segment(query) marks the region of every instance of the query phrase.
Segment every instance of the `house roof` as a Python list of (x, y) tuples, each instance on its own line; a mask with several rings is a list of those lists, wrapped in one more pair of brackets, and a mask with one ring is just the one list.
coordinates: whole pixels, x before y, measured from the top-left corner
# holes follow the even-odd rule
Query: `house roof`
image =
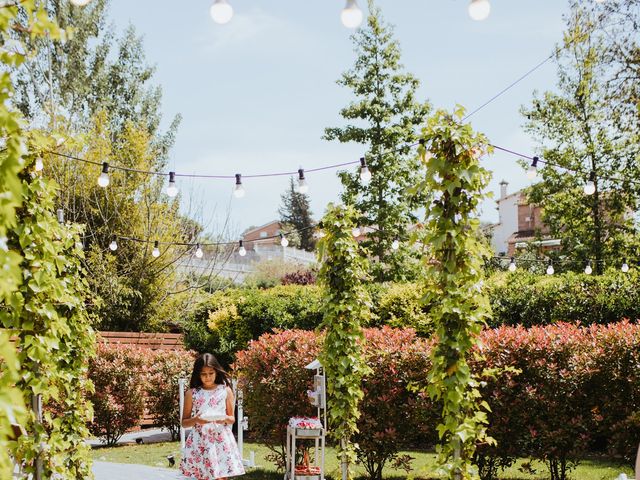
[(250, 228), (244, 231), (242, 235), (244, 236), (248, 234), (253, 232), (262, 230), (272, 225), (276, 224), (280, 225), (280, 221), (278, 220), (274, 220), (260, 226)]

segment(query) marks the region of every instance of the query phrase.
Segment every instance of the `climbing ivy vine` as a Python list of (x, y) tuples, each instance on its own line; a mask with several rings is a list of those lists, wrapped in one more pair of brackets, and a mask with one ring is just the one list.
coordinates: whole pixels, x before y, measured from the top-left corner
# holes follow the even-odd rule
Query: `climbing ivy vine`
[[(21, 283), (20, 254), (8, 246), (7, 230), (16, 226), (16, 208), (20, 207), (22, 200), (22, 186), (18, 175), (26, 165), (24, 157), (27, 152), (27, 143), (22, 116), (10, 103), (14, 90), (9, 70), (21, 64), (29, 53), (20, 49), (21, 46), (10, 42), (11, 31), (19, 29), (34, 37), (47, 35), (51, 38), (61, 38), (65, 34), (48, 17), (44, 9), (44, 5), (34, 0), (23, 0), (19, 2), (6, 2), (0, 9), (0, 67), (0, 109), (0, 136), (3, 146), (0, 156), (0, 266), (2, 273), (0, 281), (0, 326), (11, 322), (13, 310), (6, 307), (11, 304), (12, 295)], [(10, 439), (12, 435), (11, 425), (16, 422), (22, 422), (26, 412), (22, 393), (16, 386), (21, 368), (14, 345), (10, 341), (9, 332), (0, 331), (0, 478), (12, 478), (13, 467), (10, 456)]]
[(362, 378), (369, 371), (364, 362), (362, 352), (363, 335), (361, 325), (369, 318), (371, 301), (363, 283), (366, 279), (368, 262), (354, 238), (352, 232), (353, 228), (357, 226), (355, 208), (329, 204), (328, 210), (322, 221), (324, 236), (318, 243), (319, 260), (322, 264), (318, 277), (318, 282), (324, 289), (324, 315), (321, 328), (327, 329), (320, 360), (327, 373), (329, 402), (329, 415), (331, 435), (338, 441), (339, 451), (341, 458), (343, 480), (350, 477), (350, 465), (356, 460), (350, 439), (357, 430), (357, 421), (359, 417), (359, 403), (363, 397), (361, 386)]
[(27, 433), (9, 445), (17, 461), (24, 464), (26, 472), (42, 478), (91, 478), (88, 448), (84, 441), (88, 436), (87, 423), (91, 418), (91, 409), (85, 394), (93, 388), (87, 376), (88, 361), (94, 350), (95, 337), (85, 310), (88, 288), (81, 269), (82, 245), (80, 241), (80, 226), (58, 221), (55, 205), (57, 186), (54, 181), (40, 176), (33, 172), (26, 171), (22, 173), (23, 206), (17, 210), (18, 223), (7, 231), (9, 248), (22, 254), (22, 283), (2, 307), (10, 309), (11, 314), (3, 318), (4, 327), (10, 330), (16, 339), (20, 369), (17, 385), (26, 400), (41, 397), (44, 414), (40, 420), (34, 411), (30, 411), (24, 424)]
[(437, 342), (432, 352), (433, 367), (429, 375), (428, 393), (442, 405), (442, 415), (438, 430), (440, 441), (438, 448), (440, 467), (448, 479), (477, 479), (477, 470), (471, 461), (477, 442), (493, 441), (486, 436), (487, 404), (481, 398), (478, 381), (469, 370), (468, 359), (489, 314), (490, 308), (482, 286), (483, 262), (490, 252), (481, 234), (477, 208), (484, 197), (483, 191), (490, 180), (490, 173), (480, 166), (479, 159), (488, 149), (487, 140), (462, 121), (464, 110), (459, 107), (452, 115), (440, 110), (429, 120), (423, 132), (419, 153), (426, 169), (425, 179), (416, 186), (416, 191), (428, 192), (430, 197), (425, 206), (425, 224), (414, 236), (428, 246), (428, 253), (424, 255), (426, 294), (424, 299), (432, 305), (431, 314), (435, 327)]

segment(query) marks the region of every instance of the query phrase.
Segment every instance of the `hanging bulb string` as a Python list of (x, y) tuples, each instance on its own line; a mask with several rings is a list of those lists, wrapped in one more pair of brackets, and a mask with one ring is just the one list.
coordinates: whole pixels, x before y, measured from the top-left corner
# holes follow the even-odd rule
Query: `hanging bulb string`
[[(135, 237), (118, 235), (111, 236), (115, 239), (135, 242), (145, 244), (156, 244), (164, 246), (202, 247), (209, 246), (227, 246), (238, 245), (238, 241), (210, 242), (204, 242), (200, 241), (196, 242), (171, 242), (143, 239)], [(252, 240), (246, 241), (246, 243), (254, 243), (258, 241), (262, 242), (266, 240), (279, 239), (285, 233), (278, 233), (278, 234), (260, 238), (254, 241)], [(299, 229), (297, 229), (290, 231), (293, 232), (300, 233), (310, 229), (319, 228), (317, 224)]]
[[(497, 150), (525, 159), (533, 161), (535, 158), (536, 163), (543, 164), (555, 168), (559, 168), (577, 175), (584, 175), (584, 172), (579, 170), (567, 167), (551, 162), (540, 157), (533, 157), (519, 153), (510, 149), (499, 146), (491, 143), (490, 146)], [(632, 179), (626, 178), (608, 176), (598, 175), (599, 179), (607, 180), (616, 183), (622, 183), (626, 182), (640, 186), (640, 181)], [(594, 174), (590, 169), (589, 173), (589, 177)]]

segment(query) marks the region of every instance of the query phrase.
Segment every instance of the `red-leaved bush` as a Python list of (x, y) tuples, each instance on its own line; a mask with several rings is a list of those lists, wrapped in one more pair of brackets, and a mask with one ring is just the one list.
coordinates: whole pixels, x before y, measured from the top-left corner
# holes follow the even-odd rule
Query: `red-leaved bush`
[(161, 427), (170, 432), (173, 440), (178, 438), (180, 425), (179, 398), (179, 386), (178, 381), (181, 377), (186, 379), (188, 383), (194, 365), (194, 355), (190, 352), (161, 350), (151, 351), (147, 350), (145, 362), (147, 366), (146, 377), (146, 388), (145, 395), (147, 412), (152, 416), (155, 426)]
[(98, 344), (97, 355), (90, 361), (89, 374), (95, 385), (95, 392), (89, 396), (94, 408), (94, 420), (89, 426), (90, 431), (108, 445), (114, 445), (125, 432), (140, 425), (146, 412), (153, 418), (155, 425), (167, 429), (175, 440), (179, 431), (180, 420), (178, 378), (188, 378), (193, 367), (194, 355), (189, 352), (154, 350), (118, 344)]
[[(614, 455), (632, 457), (640, 428), (640, 325), (623, 322), (603, 326), (595, 325), (585, 328), (570, 323), (529, 329), (506, 327), (483, 332), (478, 350), (481, 356), (471, 364), (478, 376), (495, 368), (496, 376), (483, 378), (482, 394), (491, 407), (489, 434), (499, 442), (497, 446), (479, 445), (477, 459), (484, 480), (494, 478), (500, 468), (510, 464), (516, 457), (532, 457), (546, 461), (552, 480), (564, 480), (572, 467), (589, 451), (607, 452)], [(373, 372), (363, 382), (365, 397), (361, 405), (360, 431), (354, 440), (358, 445), (358, 458), (373, 479), (379, 478), (383, 467), (389, 461), (403, 461), (396, 455), (400, 449), (420, 442), (428, 445), (434, 441), (439, 409), (412, 386), (425, 385), (429, 364), (429, 343), (415, 337), (412, 330), (366, 330), (365, 355)], [(269, 444), (282, 455), (286, 421), (292, 416), (313, 414), (305, 393), (311, 384), (312, 374), (303, 367), (317, 356), (322, 339), (317, 333), (293, 330), (263, 336), (238, 355), (234, 368), (240, 377), (253, 435)]]
[(93, 404), (94, 414), (94, 421), (88, 425), (91, 433), (100, 438), (108, 445), (115, 445), (121, 436), (128, 430), (138, 425), (144, 413), (144, 393), (145, 381), (141, 374), (144, 363), (143, 357), (138, 349), (128, 346), (98, 344), (96, 355), (90, 362), (89, 369), (89, 375), (95, 386), (95, 392), (88, 397)]

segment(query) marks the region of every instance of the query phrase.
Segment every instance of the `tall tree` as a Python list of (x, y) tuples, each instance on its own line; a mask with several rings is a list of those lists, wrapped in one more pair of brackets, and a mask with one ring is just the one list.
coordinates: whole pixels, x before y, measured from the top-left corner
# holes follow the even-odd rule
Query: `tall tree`
[(109, 0), (94, 0), (84, 7), (75, 6), (67, 0), (51, 0), (46, 3), (50, 14), (63, 27), (72, 33), (61, 40), (50, 38), (33, 38), (26, 32), (17, 31), (14, 35), (17, 42), (30, 50), (37, 46), (37, 54), (32, 56), (16, 70), (16, 104), (32, 122), (50, 126), (58, 114), (66, 117), (75, 129), (83, 130), (96, 113), (103, 110), (108, 113), (112, 135), (115, 139), (128, 121), (145, 125), (148, 132), (164, 146), (165, 154), (171, 144), (180, 117), (175, 118), (167, 134), (162, 135), (159, 131), (162, 93), (160, 87), (151, 84), (155, 69), (147, 64), (142, 40), (130, 25), (118, 40), (113, 27), (107, 24), (107, 15)]
[(312, 213), (310, 209), (308, 195), (298, 192), (295, 187), (293, 178), (291, 177), (289, 187), (285, 193), (281, 195), (282, 204), (278, 211), (280, 216), (280, 221), (283, 225), (283, 230), (291, 232), (289, 239), (292, 246), (296, 246), (307, 251), (313, 251), (315, 247), (315, 240), (313, 236), (313, 228), (314, 222), (312, 218)]
[[(564, 44), (557, 57), (558, 73), (557, 91), (535, 96), (532, 107), (523, 109), (523, 113), (527, 116), (526, 129), (539, 141), (542, 158), (562, 168), (546, 167), (541, 169), (542, 180), (530, 188), (530, 199), (543, 207), (543, 217), (552, 234), (562, 240), (561, 253), (580, 260), (574, 267), (582, 270), (588, 261), (595, 263), (594, 272), (601, 273), (605, 265), (620, 265), (625, 255), (637, 255), (637, 225), (632, 214), (637, 210), (640, 197), (640, 148), (637, 129), (632, 123), (620, 121), (620, 102), (605, 93), (612, 71), (606, 57), (601, 20), (578, 4), (574, 4), (568, 18)], [(583, 187), (590, 178), (595, 188), (591, 195), (583, 194)], [(563, 169), (568, 169), (579, 172), (575, 175)]]
[(415, 96), (420, 81), (411, 74), (404, 71), (398, 42), (394, 39), (392, 27), (384, 23), (380, 9), (375, 6), (373, 0), (369, 0), (369, 14), (366, 26), (358, 30), (352, 37), (357, 57), (354, 66), (343, 74), (338, 83), (352, 90), (356, 99), (340, 111), (342, 117), (350, 123), (343, 127), (326, 128), (324, 139), (359, 143), (367, 146), (365, 158), (372, 176), (368, 184), (361, 179), (359, 173), (341, 172), (340, 177), (344, 187), (343, 201), (356, 207), (360, 227), (373, 227), (364, 244), (371, 251), (373, 274), (378, 281), (404, 279), (411, 274), (412, 251), (401, 242), (399, 250), (393, 250), (394, 240), (406, 240), (408, 227), (418, 221), (415, 212), (423, 197), (419, 194), (408, 195), (407, 189), (417, 183), (422, 167), (407, 145), (416, 141), (418, 128), (424, 123), (430, 109), (429, 104), (417, 101)]

